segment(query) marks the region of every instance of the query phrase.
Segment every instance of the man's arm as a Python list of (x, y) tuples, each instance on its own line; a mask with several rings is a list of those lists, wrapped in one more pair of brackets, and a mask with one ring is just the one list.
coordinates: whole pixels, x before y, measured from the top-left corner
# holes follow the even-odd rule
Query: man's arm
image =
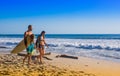
[(27, 35), (25, 31), (24, 36), (24, 43), (27, 49), (27, 44), (26, 37)]

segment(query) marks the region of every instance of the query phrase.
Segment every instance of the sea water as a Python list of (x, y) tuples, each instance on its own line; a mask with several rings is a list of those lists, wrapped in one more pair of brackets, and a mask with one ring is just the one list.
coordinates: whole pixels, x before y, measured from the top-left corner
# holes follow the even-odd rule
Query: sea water
[[(107, 60), (120, 62), (120, 34), (47, 34), (46, 37), (46, 41), (48, 44), (49, 48), (46, 49), (47, 52), (51, 52), (63, 54), (67, 54), (76, 56), (80, 56), (92, 58)], [(23, 39), (23, 35), (21, 34), (3, 34), (5, 35), (0, 35), (0, 51), (7, 52), (5, 51), (10, 51)], [(38, 36), (37, 34), (36, 37)]]

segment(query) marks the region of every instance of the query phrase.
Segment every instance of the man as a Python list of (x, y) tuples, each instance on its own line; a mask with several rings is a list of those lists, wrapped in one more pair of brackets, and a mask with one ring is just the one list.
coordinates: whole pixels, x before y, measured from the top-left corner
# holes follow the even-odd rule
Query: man
[[(33, 35), (32, 30), (32, 25), (30, 25), (29, 24), (28, 29), (24, 34), (24, 43), (27, 51), (28, 49), (29, 46), (27, 44), (27, 36), (29, 36)], [(27, 53), (27, 54), (23, 60), (23, 65), (25, 61), (28, 56), (28, 66), (30, 63), (31, 57), (30, 53)]]
[(32, 31), (32, 25), (30, 25), (29, 24), (28, 29), (24, 34), (24, 41), (26, 48), (28, 47), (27, 42), (27, 36), (29, 36), (33, 34)]

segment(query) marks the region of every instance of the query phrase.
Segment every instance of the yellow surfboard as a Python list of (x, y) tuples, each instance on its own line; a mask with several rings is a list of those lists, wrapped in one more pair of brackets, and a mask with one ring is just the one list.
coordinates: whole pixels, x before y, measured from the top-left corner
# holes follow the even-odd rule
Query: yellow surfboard
[[(25, 47), (26, 48), (24, 43), (24, 39), (11, 51), (12, 54), (16, 54), (23, 51), (24, 49), (25, 51)], [(30, 40), (31, 40), (30, 36), (27, 36), (27, 45), (30, 45)]]

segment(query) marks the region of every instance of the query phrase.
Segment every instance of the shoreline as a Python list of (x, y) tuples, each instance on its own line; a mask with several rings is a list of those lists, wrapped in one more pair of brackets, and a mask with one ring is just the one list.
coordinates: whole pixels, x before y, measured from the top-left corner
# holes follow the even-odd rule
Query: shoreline
[[(46, 67), (46, 68), (50, 66), (49, 65), (56, 67), (58, 67), (53, 69), (59, 69), (63, 70), (64, 68), (64, 72), (66, 70), (70, 72), (73, 71), (75, 72), (75, 75), (84, 74), (91, 74), (89, 75), (85, 75), (87, 76), (120, 76), (120, 74), (119, 70), (120, 70), (118, 67), (120, 67), (120, 64), (116, 62), (109, 61), (96, 59), (92, 58), (82, 57), (79, 56), (79, 59), (61, 58), (63, 57), (56, 58), (57, 55), (59, 55), (61, 54), (53, 53), (50, 55), (46, 55), (46, 57), (50, 58), (53, 60), (48, 60), (44, 59), (44, 60)], [(21, 63), (17, 65), (21, 65), (23, 64), (19, 61), (22, 61), (23, 57), (16, 55), (8, 53), (6, 54), (4, 53), (3, 55), (1, 52), (0, 57), (4, 56), (3, 57), (7, 56), (8, 57), (14, 56), (13, 57), (15, 56), (19, 58), (17, 59), (19, 60), (15, 59), (18, 64), (19, 62)], [(4, 62), (6, 60), (8, 61), (12, 59), (7, 58), (3, 58), (6, 59), (2, 61)], [(37, 68), (39, 67), (36, 67), (34, 65), (34, 69)], [(13, 64), (13, 66), (17, 66), (15, 65)], [(1, 72), (3, 70), (0, 70), (0, 71)], [(67, 76), (69, 73), (66, 75), (65, 76)], [(84, 75), (80, 75), (83, 76), (84, 76)], [(3, 63), (2, 65), (4, 65)], [(39, 66), (39, 64), (37, 65)], [(52, 66), (51, 68), (53, 68)], [(2, 69), (4, 68), (0, 68)], [(64, 76), (64, 73), (63, 75)]]
[[(90, 57), (82, 56), (78, 56), (70, 54), (66, 54), (64, 55), (74, 56), (80, 58), (78, 57), (85, 58), (92, 59), (96, 60), (105, 61), (116, 63), (120, 63), (120, 61), (107, 59), (98, 58)], [(0, 55), (3, 54), (11, 54), (10, 51), (0, 51)], [(51, 52), (51, 53), (57, 55), (55, 56), (60, 55), (64, 53), (61, 53)], [(20, 52), (26, 54), (26, 51), (25, 51)], [(50, 51), (49, 50), (49, 52), (50, 52)]]

